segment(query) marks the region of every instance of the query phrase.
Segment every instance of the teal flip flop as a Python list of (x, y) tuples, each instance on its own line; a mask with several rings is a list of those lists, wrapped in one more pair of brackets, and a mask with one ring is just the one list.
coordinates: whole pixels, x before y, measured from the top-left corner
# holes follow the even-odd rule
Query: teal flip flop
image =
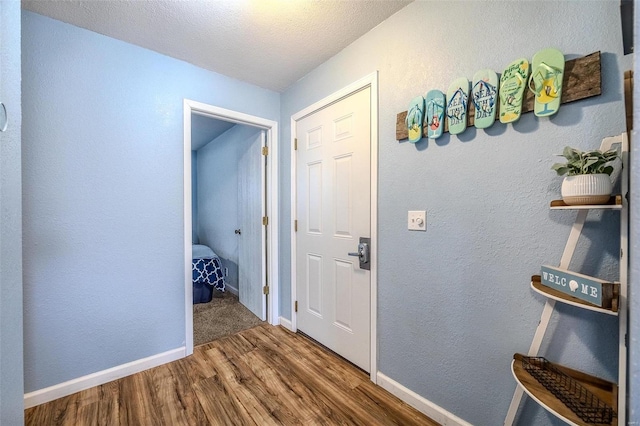
[(452, 82), (447, 91), (447, 104), (446, 113), (448, 120), (449, 133), (453, 135), (461, 133), (467, 128), (467, 115), (469, 91), (469, 81), (464, 77), (460, 77)]
[(483, 129), (492, 126), (495, 121), (498, 77), (494, 71), (489, 69), (484, 69), (475, 73), (472, 84), (471, 97), (475, 107), (474, 126), (479, 129)]
[(443, 134), (444, 126), (445, 96), (443, 92), (434, 89), (429, 91), (426, 96), (425, 105), (425, 124), (427, 128), (428, 137), (432, 139), (437, 139)]
[(422, 138), (423, 130), (424, 104), (424, 98), (421, 96), (417, 96), (411, 100), (405, 121), (407, 128), (409, 142), (414, 143), (418, 142)]

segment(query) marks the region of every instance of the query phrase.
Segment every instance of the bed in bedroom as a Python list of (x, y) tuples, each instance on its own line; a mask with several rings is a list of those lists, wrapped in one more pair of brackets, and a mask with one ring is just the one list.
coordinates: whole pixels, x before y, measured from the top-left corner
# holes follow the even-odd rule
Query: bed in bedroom
[(224, 275), (220, 259), (211, 248), (205, 245), (195, 244), (192, 247), (192, 270), (193, 292), (193, 304), (210, 302), (213, 296), (216, 291), (223, 292), (225, 291)]

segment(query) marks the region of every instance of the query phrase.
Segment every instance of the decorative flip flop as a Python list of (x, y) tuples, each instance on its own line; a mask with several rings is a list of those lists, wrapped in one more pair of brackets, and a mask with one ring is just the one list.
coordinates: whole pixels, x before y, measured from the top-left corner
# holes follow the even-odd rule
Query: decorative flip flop
[(535, 115), (541, 117), (553, 115), (557, 112), (560, 106), (565, 61), (564, 56), (559, 50), (553, 48), (549, 48), (540, 51), (535, 54), (532, 61), (532, 71), (529, 79), (528, 86), (535, 96), (535, 100), (534, 111)]
[(466, 129), (467, 123), (467, 114), (469, 90), (469, 81), (464, 77), (460, 77), (452, 82), (447, 91), (447, 104), (446, 113), (448, 120), (449, 133), (453, 135), (461, 133)]
[(475, 73), (472, 81), (471, 98), (475, 107), (474, 126), (479, 129), (489, 128), (495, 122), (498, 76), (493, 70), (488, 69), (484, 69)]
[(517, 121), (520, 118), (523, 100), (524, 89), (529, 75), (529, 64), (528, 60), (524, 58), (520, 58), (509, 64), (503, 72), (500, 79), (499, 97), (500, 99), (500, 113), (499, 117), (501, 123), (509, 123)]
[(432, 139), (437, 139), (443, 134), (444, 126), (445, 98), (444, 93), (439, 90), (431, 90), (426, 94), (425, 107), (425, 124), (427, 128), (428, 137)]
[(422, 96), (418, 96), (411, 100), (405, 121), (407, 128), (409, 142), (414, 143), (418, 142), (422, 138), (423, 130), (424, 102), (424, 98)]

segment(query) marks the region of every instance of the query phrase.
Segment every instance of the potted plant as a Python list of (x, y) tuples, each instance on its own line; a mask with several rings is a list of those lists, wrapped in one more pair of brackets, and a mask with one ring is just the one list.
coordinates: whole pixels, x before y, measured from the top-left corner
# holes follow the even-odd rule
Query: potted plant
[(560, 176), (567, 175), (564, 179), (561, 189), (563, 200), (567, 205), (592, 204), (606, 204), (610, 198), (612, 190), (612, 184), (610, 176), (614, 169), (609, 163), (618, 157), (618, 152), (614, 149), (603, 152), (599, 150), (588, 151), (584, 152), (567, 146), (563, 151), (562, 156), (566, 158), (566, 163), (556, 163), (551, 167)]

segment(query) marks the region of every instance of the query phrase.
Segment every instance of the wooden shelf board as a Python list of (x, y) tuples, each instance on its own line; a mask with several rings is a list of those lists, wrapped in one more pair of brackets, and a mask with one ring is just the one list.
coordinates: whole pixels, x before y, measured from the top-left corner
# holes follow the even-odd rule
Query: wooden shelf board
[(562, 200), (555, 200), (551, 201), (550, 206), (551, 209), (575, 210), (594, 209), (606, 209), (621, 210), (623, 201), (622, 195), (613, 195), (610, 199), (606, 204), (594, 205), (568, 205)]
[(531, 282), (531, 288), (535, 291), (545, 296), (560, 302), (597, 312), (615, 316), (618, 316), (619, 290), (619, 283), (611, 283), (614, 287), (611, 303), (612, 308), (603, 308), (553, 289), (542, 284), (540, 275), (533, 275)]
[(633, 73), (632, 69), (624, 72), (624, 95), (625, 101), (626, 123), (627, 133), (630, 134), (633, 127)]
[[(521, 360), (523, 355), (515, 354), (511, 367), (515, 379), (525, 392), (545, 409), (564, 421), (571, 425), (584, 426), (590, 426), (596, 424), (585, 422), (572, 411), (561, 401), (552, 394), (545, 388), (528, 372), (523, 368)], [(617, 405), (618, 399), (617, 385), (590, 375), (556, 364), (552, 364), (558, 369), (580, 383), (581, 385), (594, 394), (602, 401), (612, 407), (617, 414), (618, 409)], [(609, 426), (618, 426), (618, 421), (615, 416)]]
[[(600, 95), (602, 93), (601, 80), (601, 54), (599, 51), (582, 57), (566, 61), (563, 79), (563, 86), (561, 100), (561, 104), (569, 103), (578, 100)], [(408, 139), (408, 133), (405, 121), (407, 111), (403, 111), (397, 114), (396, 129), (396, 141)], [(534, 111), (534, 97), (533, 93), (525, 88), (525, 92), (522, 109), (522, 114)], [(468, 127), (474, 126), (475, 109), (473, 103), (469, 101), (468, 120)], [(444, 131), (448, 133), (448, 120), (445, 115), (444, 126)], [(428, 130), (425, 125), (422, 136), (426, 139)], [(496, 113), (496, 120), (499, 120), (499, 104)]]

